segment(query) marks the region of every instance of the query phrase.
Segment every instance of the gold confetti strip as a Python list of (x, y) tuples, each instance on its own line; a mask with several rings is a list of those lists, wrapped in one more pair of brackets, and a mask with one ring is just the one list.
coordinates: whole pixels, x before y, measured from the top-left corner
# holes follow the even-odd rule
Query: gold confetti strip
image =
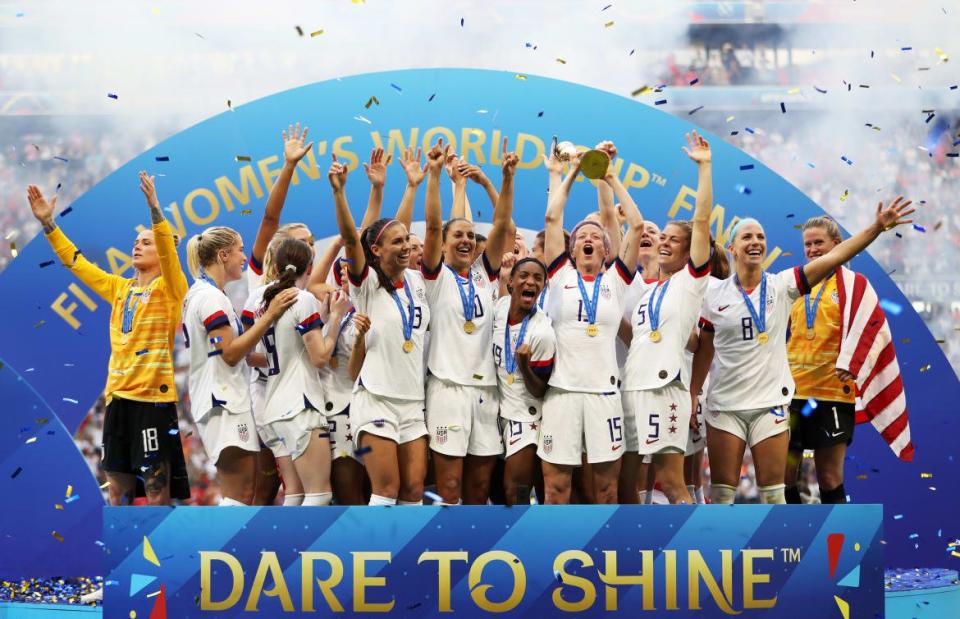
[(366, 103), (364, 107), (368, 110), (371, 106), (371, 105), (375, 104), (379, 106), (380, 103), (376, 96), (370, 96)]
[(605, 28), (609, 28), (613, 26), (615, 22), (613, 21), (608, 21), (610, 22), (606, 22), (604, 25)]
[(11, 242), (10, 245), (10, 252), (12, 257), (17, 258), (18, 254), (17, 246), (15, 242)]
[(932, 478), (934, 474), (930, 473), (926, 473), (922, 472), (920, 475), (921, 478)]
[(801, 89), (799, 88), (793, 88), (789, 89), (787, 94), (789, 94), (791, 95), (800, 93)]
[(31, 437), (25, 441), (25, 444), (31, 444), (37, 441), (37, 437)]
[(69, 498), (72, 494), (73, 488), (71, 487), (73, 486), (68, 484), (66, 491), (65, 498)]
[(527, 77), (525, 75), (521, 74), (516, 74), (515, 77), (518, 80), (522, 81), (526, 81), (527, 79)]
[(55, 509), (58, 510), (64, 510), (64, 506), (58, 503), (56, 504), (55, 505)]
[(935, 52), (938, 56), (940, 62), (946, 62), (950, 61), (948, 56), (942, 49), (938, 47), (939, 48), (935, 48)]
[(842, 202), (846, 201), (849, 196), (849, 190), (844, 190), (844, 193), (841, 195), (840, 200)]
[(920, 368), (920, 372), (923, 373), (925, 373), (931, 369), (931, 364), (927, 364)]
[(858, 475), (857, 478), (859, 480), (866, 480), (868, 476), (865, 474), (860, 474), (862, 475)]
[(310, 33), (311, 38), (319, 36), (323, 34), (325, 30), (321, 29)]
[(727, 117), (725, 121), (726, 122), (728, 123), (734, 120), (735, 116), (731, 115), (732, 116)]
[(912, 341), (911, 340), (910, 338), (902, 338), (900, 342), (904, 344), (908, 344)]
[(45, 320), (41, 320), (34, 324), (34, 328), (38, 328), (45, 324)]
[(18, 232), (17, 230), (12, 230), (5, 235), (5, 240), (9, 241), (10, 240), (17, 236)]
[(939, 344), (943, 344), (947, 341), (943, 339), (936, 339), (935, 342)]
[(786, 251), (781, 254), (782, 257), (788, 257), (793, 256), (793, 253), (789, 251)]
[(557, 64), (558, 63), (563, 64), (567, 64), (567, 62), (565, 59), (558, 57), (556, 59)]
[(235, 159), (238, 162), (249, 162), (251, 161), (251, 157), (249, 156), (237, 155)]
[(654, 92), (655, 89), (649, 86), (645, 85), (640, 88), (633, 91), (631, 94), (632, 97), (642, 96), (651, 92)]
[(252, 209), (243, 209), (240, 211), (240, 215), (248, 215), (252, 213), (253, 212)]
[(897, 75), (893, 73), (890, 73), (891, 77), (898, 83), (902, 83), (902, 79)]
[(53, 538), (62, 543), (64, 540), (63, 536), (56, 531), (52, 531), (51, 534)]

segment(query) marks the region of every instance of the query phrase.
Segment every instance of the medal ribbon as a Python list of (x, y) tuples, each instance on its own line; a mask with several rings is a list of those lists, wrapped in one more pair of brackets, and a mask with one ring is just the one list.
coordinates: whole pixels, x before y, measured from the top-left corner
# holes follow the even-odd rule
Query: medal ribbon
[(520, 347), (523, 343), (527, 329), (529, 320), (536, 311), (535, 309), (523, 318), (515, 347), (511, 351), (510, 325), (508, 319), (505, 327), (504, 350), (504, 359), (505, 369), (508, 374), (515, 374), (516, 366), (515, 350)]
[(650, 327), (652, 332), (658, 331), (660, 322), (660, 312), (663, 300), (669, 287), (670, 280), (669, 279), (662, 283), (663, 292), (660, 295), (659, 299), (656, 298), (657, 292), (661, 286), (661, 282), (659, 282), (651, 294), (651, 299), (648, 308), (650, 319)]
[(734, 275), (736, 286), (741, 295), (756, 326), (759, 333), (766, 333), (765, 322), (766, 294), (767, 274), (762, 272), (760, 287), (760, 308), (759, 315), (751, 300), (741, 285), (736, 275)]
[[(445, 265), (451, 272), (456, 279), (457, 287), (461, 300), (465, 320), (469, 321), (473, 320), (475, 307), (474, 305), (475, 293), (475, 288), (470, 274), (466, 278), (462, 278), (450, 265)], [(468, 293), (463, 290), (463, 284), (467, 284), (468, 288)]]
[(414, 303), (408, 282), (404, 276), (403, 282), (403, 286), (408, 302), (407, 310), (405, 313), (401, 300), (395, 290), (390, 292), (398, 310), (401, 318), (404, 341), (410, 341), (412, 334), (414, 318)]
[(592, 300), (588, 299), (583, 279), (579, 272), (577, 272), (577, 277), (580, 294), (587, 316), (589, 324), (593, 325), (596, 321), (596, 316), (599, 298), (600, 286), (603, 274), (602, 272), (598, 273), (594, 282)]
[(807, 329), (809, 330), (813, 330), (817, 309), (818, 307), (827, 282), (829, 278), (823, 282), (820, 289), (816, 295), (812, 304), (813, 305), (808, 305), (808, 301), (811, 295), (810, 294), (804, 295), (804, 305)]

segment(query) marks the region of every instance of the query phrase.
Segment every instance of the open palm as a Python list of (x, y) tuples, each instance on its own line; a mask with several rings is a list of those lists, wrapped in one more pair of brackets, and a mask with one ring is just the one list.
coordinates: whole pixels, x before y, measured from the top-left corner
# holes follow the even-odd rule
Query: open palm
[(284, 155), (287, 162), (296, 163), (300, 161), (312, 147), (313, 142), (304, 144), (309, 128), (305, 126), (301, 132), (299, 122), (294, 125), (289, 126), (287, 130), (282, 132), (282, 136), (284, 143)]

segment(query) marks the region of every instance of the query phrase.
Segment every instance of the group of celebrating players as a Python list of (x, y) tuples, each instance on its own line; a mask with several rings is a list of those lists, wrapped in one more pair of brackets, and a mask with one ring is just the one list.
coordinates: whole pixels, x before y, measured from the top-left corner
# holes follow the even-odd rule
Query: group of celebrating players
[[(279, 222), (296, 165), (312, 147), (298, 124), (283, 132), (285, 164), (272, 187), (250, 255), (235, 229), (211, 226), (188, 241), (186, 253), (193, 284), (189, 287), (177, 255), (177, 238), (162, 213), (151, 176), (139, 174), (153, 222), (133, 244), (134, 278), (108, 273), (87, 260), (54, 222), (55, 202), (30, 185), (27, 198), (54, 251), (75, 276), (112, 305), (103, 451), (111, 504), (129, 504), (140, 494), (152, 505), (190, 497), (178, 425), (173, 363), (174, 335), (179, 328), (189, 355), (189, 403), (206, 452), (217, 468), (223, 505), (273, 505), (282, 482), (284, 505), (422, 504), (425, 491), (439, 504), (528, 503), (534, 490), (539, 503), (635, 503), (649, 500), (656, 485), (671, 503), (705, 502), (699, 478), (705, 445), (710, 459), (712, 503), (733, 503), (746, 446), (751, 450), (763, 503), (801, 502), (796, 487), (799, 454), (814, 448), (823, 502), (844, 502), (843, 457), (853, 432), (856, 377), (837, 365), (840, 314), (835, 273), (884, 231), (909, 222), (910, 202), (899, 198), (877, 209), (874, 223), (845, 241), (830, 218), (812, 218), (802, 228), (807, 263), (772, 274), (763, 268), (768, 250), (762, 225), (755, 219), (738, 220), (724, 249), (711, 239), (709, 221), (712, 203), (711, 146), (694, 131), (684, 150), (698, 170), (696, 204), (691, 221), (647, 222), (610, 164), (618, 153), (610, 141), (595, 147), (609, 159), (606, 172), (596, 183), (598, 211), (565, 231), (564, 209), (581, 168), (582, 154), (554, 147), (544, 161), (549, 177), (545, 224), (530, 252), (512, 221), (517, 158), (503, 142), (499, 192), (478, 166), (468, 165), (439, 140), (425, 155), (410, 148), (400, 154), (407, 185), (394, 218), (380, 217), (388, 159), (379, 148), (363, 166), (371, 185), (367, 210), (358, 229), (346, 198), (347, 167), (333, 158), (328, 174), (340, 236), (318, 257), (307, 224)], [(494, 207), (492, 227), (482, 244), (465, 194), (468, 181), (481, 185)], [(416, 195), (425, 179), (425, 229), (422, 241), (410, 233)], [(228, 284), (247, 278), (248, 300), (238, 314), (228, 295)], [(453, 182), (450, 218), (443, 220), (440, 195), (443, 175)], [(807, 399), (820, 403), (811, 414)]]

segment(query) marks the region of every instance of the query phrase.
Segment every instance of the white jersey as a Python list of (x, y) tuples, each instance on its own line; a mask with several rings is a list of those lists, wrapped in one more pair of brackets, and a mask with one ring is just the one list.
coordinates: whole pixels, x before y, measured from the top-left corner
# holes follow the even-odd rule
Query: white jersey
[(219, 406), (233, 413), (250, 413), (251, 407), (247, 374), (243, 362), (231, 367), (223, 360), (215, 338), (209, 336), (210, 331), (226, 325), (232, 328), (236, 337), (244, 331), (242, 325), (228, 298), (222, 291), (205, 279), (199, 279), (193, 284), (185, 297), (182, 316), (182, 327), (186, 346), (190, 355), (189, 391), (194, 421), (202, 421), (210, 410)]
[[(533, 396), (526, 387), (522, 373), (514, 365), (513, 372), (514, 380), (512, 384), (508, 380), (509, 374), (506, 368), (506, 333), (511, 298), (507, 296), (498, 300), (495, 306), (495, 312), (492, 351), (497, 370), (500, 399), (500, 417), (515, 421), (537, 421), (542, 415), (542, 400)], [(533, 315), (528, 319), (523, 342), (531, 347), (530, 367), (536, 374), (545, 376), (551, 373), (555, 362), (556, 340), (551, 321), (546, 315), (535, 306)], [(522, 323), (510, 324), (510, 353), (516, 350)]]
[[(649, 286), (656, 285), (657, 280), (643, 279), (639, 277), (639, 271), (625, 293), (625, 309), (623, 317), (629, 325), (632, 317), (631, 313), (635, 309), (641, 298), (646, 292)], [(618, 367), (621, 369), (621, 379), (625, 378), (625, 372), (629, 349), (627, 345), (618, 337), (616, 341), (616, 350)]]
[[(326, 400), (322, 410), (328, 416), (339, 414), (350, 404), (352, 392), (355, 382), (350, 376), (348, 366), (354, 348), (357, 332), (353, 318), (356, 312), (352, 308), (341, 320), (341, 326), (336, 346), (331, 363), (320, 369), (320, 377), (324, 387), (324, 392)], [(325, 334), (333, 325), (329, 322), (324, 328)]]
[(290, 417), (306, 409), (322, 411), (325, 403), (323, 389), (317, 369), (311, 362), (303, 338), (309, 332), (323, 327), (319, 302), (310, 292), (299, 290), (296, 302), (267, 330), (262, 338), (268, 361), (266, 403), (263, 423), (269, 423)]
[[(571, 262), (568, 254), (564, 253), (555, 260), (548, 271), (550, 291), (548, 300), (549, 316), (553, 323), (557, 344), (557, 356), (555, 369), (549, 381), (550, 386), (570, 391), (593, 393), (605, 393), (618, 390), (620, 372), (616, 358), (616, 341), (624, 306), (625, 292), (634, 277), (619, 259), (600, 278), (595, 325), (599, 331), (595, 338), (587, 334), (588, 316), (578, 283), (578, 274)], [(588, 299), (592, 303), (594, 289), (598, 278), (583, 278), (583, 283)]]
[[(248, 297), (241, 314), (241, 322), (245, 328), (249, 328), (262, 313), (261, 308), (264, 293), (268, 285), (262, 285), (251, 290)], [(259, 381), (266, 382), (267, 368), (252, 368), (250, 375), (250, 380), (251, 384)], [(266, 354), (262, 341), (257, 344), (255, 352)]]
[[(710, 270), (709, 261), (697, 270), (690, 262), (664, 282), (647, 286), (631, 316), (632, 341), (624, 370), (623, 391), (645, 390), (659, 388), (679, 378), (684, 387), (688, 389), (690, 382), (690, 368), (683, 355), (690, 335), (696, 326), (709, 280), (708, 275)], [(652, 341), (652, 314), (658, 306), (658, 342)]]
[[(392, 290), (382, 289), (376, 272), (367, 265), (359, 279), (350, 278), (350, 295), (358, 311), (367, 315), (371, 321), (371, 327), (366, 336), (366, 356), (359, 378), (359, 383), (368, 391), (379, 396), (400, 400), (424, 400), (424, 335), (430, 322), (431, 314), (424, 279), (420, 272), (408, 269), (403, 276), (405, 283)], [(411, 337), (413, 349), (404, 353), (403, 321), (400, 310), (406, 318), (412, 302), (413, 319)]]
[[(429, 304), (435, 317), (430, 328), (431, 340), (428, 350), (427, 365), (431, 374), (448, 381), (467, 386), (496, 386), (497, 382), (493, 358), (489, 353), (493, 329), (493, 309), (498, 273), (490, 267), (486, 254), (482, 254), (473, 264), (468, 273), (458, 274), (450, 267), (442, 263), (433, 272), (422, 266)], [(467, 301), (473, 304), (473, 333), (467, 333), (464, 328), (466, 320), (461, 293), (469, 298), (469, 285), (471, 281), (474, 289), (474, 298)]]
[(252, 292), (256, 289), (264, 286), (263, 267), (262, 263), (256, 260), (252, 254), (251, 254), (248, 260), (247, 268), (245, 270), (245, 274), (248, 287), (252, 297)]
[[(710, 371), (711, 385), (707, 395), (707, 408), (710, 412), (752, 410), (788, 404), (796, 388), (787, 362), (786, 335), (791, 307), (794, 301), (809, 290), (802, 267), (796, 267), (774, 274), (766, 274), (766, 298), (765, 324), (768, 341), (761, 346), (758, 342), (758, 329), (737, 286), (735, 277), (722, 280), (711, 279), (702, 309), (701, 328), (713, 332), (715, 353)], [(749, 297), (759, 315), (760, 309), (760, 286), (749, 292)]]

